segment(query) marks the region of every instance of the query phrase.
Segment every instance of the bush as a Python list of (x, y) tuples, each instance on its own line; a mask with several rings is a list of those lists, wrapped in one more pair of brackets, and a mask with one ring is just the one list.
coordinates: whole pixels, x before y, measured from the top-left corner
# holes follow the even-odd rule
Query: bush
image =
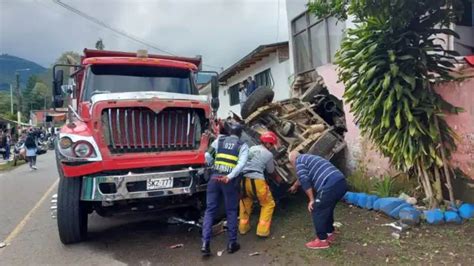
[(373, 185), (373, 184), (372, 180), (368, 177), (366, 176), (364, 172), (360, 170), (357, 170), (346, 178), (351, 191), (357, 192), (370, 193), (371, 193)]
[(395, 191), (394, 190), (394, 185), (395, 181), (392, 177), (388, 176), (385, 176), (381, 179), (380, 179), (373, 184), (373, 188), (372, 192), (380, 197), (387, 197), (394, 196)]

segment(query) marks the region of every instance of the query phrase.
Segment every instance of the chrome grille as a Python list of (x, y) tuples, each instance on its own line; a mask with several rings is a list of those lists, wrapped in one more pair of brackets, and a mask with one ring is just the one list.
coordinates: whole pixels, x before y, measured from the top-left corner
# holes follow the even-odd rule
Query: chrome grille
[(171, 151), (182, 150), (193, 150), (198, 148), (200, 144), (200, 136), (195, 136), (200, 133), (200, 120), (196, 111), (188, 108), (167, 108), (157, 114), (148, 108), (107, 108), (102, 111), (102, 129), (107, 146), (112, 153), (143, 152)]

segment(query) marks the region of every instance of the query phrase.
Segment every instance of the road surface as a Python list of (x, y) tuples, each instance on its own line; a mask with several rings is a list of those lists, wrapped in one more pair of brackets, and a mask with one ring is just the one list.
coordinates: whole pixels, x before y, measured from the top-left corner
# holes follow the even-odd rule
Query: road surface
[[(58, 237), (56, 221), (51, 218), (49, 209), (51, 196), (56, 193), (58, 176), (54, 159), (54, 153), (50, 151), (46, 154), (38, 157), (38, 171), (31, 171), (27, 165), (23, 165), (9, 172), (0, 172), (0, 242), (7, 240), (7, 246), (0, 249), (0, 265), (33, 265), (44, 264), (119, 265), (123, 264), (142, 265), (168, 264), (181, 265), (192, 263), (197, 264), (228, 264), (232, 265), (251, 264), (268, 264), (273, 258), (264, 251), (266, 240), (259, 239), (253, 234), (241, 238), (242, 250), (235, 254), (224, 254), (220, 257), (215, 255), (208, 259), (202, 259), (199, 252), (200, 244), (200, 233), (196, 230), (184, 225), (168, 225), (155, 215), (138, 216), (134, 215), (105, 218), (93, 214), (89, 216), (89, 239), (83, 243), (67, 246), (62, 245)], [(224, 233), (214, 238), (212, 245), (212, 249), (215, 254), (219, 250), (224, 250), (226, 245), (226, 237)], [(184, 244), (184, 248), (170, 249), (169, 245)], [(259, 251), (262, 255), (249, 257), (249, 253)]]

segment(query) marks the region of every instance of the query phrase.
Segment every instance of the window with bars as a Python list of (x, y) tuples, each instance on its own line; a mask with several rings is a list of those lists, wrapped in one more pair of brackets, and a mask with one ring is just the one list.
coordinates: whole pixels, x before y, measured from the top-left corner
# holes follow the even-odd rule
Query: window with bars
[(229, 87), (228, 91), (229, 99), (230, 106), (232, 106), (236, 105), (240, 103), (239, 94), (239, 83), (238, 83), (234, 85), (230, 87)]
[(255, 75), (255, 79), (257, 86), (257, 87), (264, 86), (272, 87), (272, 83), (271, 70), (269, 69), (267, 69)]
[(297, 74), (311, 70), (317, 67), (334, 61), (334, 56), (336, 51), (339, 47), (344, 34), (344, 23), (332, 17), (330, 17), (319, 19), (309, 12), (305, 12), (292, 21), (292, 30), (293, 46), (295, 70)]

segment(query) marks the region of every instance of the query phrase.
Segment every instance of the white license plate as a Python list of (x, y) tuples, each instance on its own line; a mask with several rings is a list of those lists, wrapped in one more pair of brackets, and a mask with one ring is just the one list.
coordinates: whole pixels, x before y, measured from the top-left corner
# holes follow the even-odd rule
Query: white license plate
[(172, 188), (173, 186), (173, 178), (171, 177), (168, 177), (164, 178), (151, 178), (147, 180), (147, 190), (152, 190), (168, 188)]

